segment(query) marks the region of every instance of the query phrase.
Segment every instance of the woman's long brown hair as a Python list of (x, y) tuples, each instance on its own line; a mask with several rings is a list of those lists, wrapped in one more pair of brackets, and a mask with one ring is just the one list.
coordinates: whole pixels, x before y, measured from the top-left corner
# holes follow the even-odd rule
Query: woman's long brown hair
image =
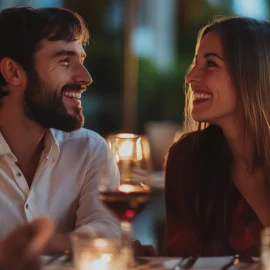
[[(265, 175), (269, 175), (270, 157), (270, 128), (269, 124), (270, 112), (270, 23), (249, 18), (241, 17), (216, 18), (199, 32), (196, 50), (197, 51), (201, 41), (208, 32), (213, 31), (219, 35), (223, 47), (226, 64), (235, 89), (239, 98), (240, 103), (243, 107), (245, 121), (244, 125), (245, 129), (254, 140), (254, 150), (252, 160), (252, 171), (264, 167)], [(199, 123), (193, 120), (191, 116), (192, 106), (192, 91), (187, 83), (185, 114), (185, 128), (187, 132), (195, 131), (193, 149), (191, 149), (194, 158), (193, 162), (198, 175), (198, 184), (194, 189), (195, 196), (193, 201), (194, 211), (194, 216), (198, 225), (198, 231), (201, 238), (206, 241), (215, 234), (219, 235), (229, 230), (229, 213), (228, 209), (233, 209), (229, 191), (232, 184), (231, 169), (232, 163), (232, 154), (221, 129), (217, 126), (211, 125), (208, 123)], [(265, 177), (265, 183), (266, 187), (270, 188), (270, 178)]]

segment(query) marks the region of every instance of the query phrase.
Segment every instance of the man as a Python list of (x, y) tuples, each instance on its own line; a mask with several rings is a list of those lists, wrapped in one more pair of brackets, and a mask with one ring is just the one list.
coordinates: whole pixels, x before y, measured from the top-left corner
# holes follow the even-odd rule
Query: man
[(79, 15), (69, 10), (57, 8), (49, 8), (35, 9), (27, 7), (4, 9), (0, 14), (0, 31), (2, 38), (0, 44), (0, 208), (1, 215), (0, 224), (0, 239), (4, 237), (7, 233), (19, 225), (27, 223), (39, 216), (48, 216), (55, 222), (55, 232), (47, 244), (46, 253), (62, 252), (70, 247), (68, 232), (88, 226), (107, 225), (107, 230), (108, 237), (119, 235), (119, 222), (113, 218), (98, 199), (98, 186), (99, 182), (107, 179), (112, 186), (119, 184), (119, 176), (117, 166), (108, 153), (106, 142), (97, 133), (82, 128), (84, 121), (80, 99), (82, 94), (93, 81), (83, 64), (86, 55), (83, 47), (87, 44), (89, 36), (85, 23)]

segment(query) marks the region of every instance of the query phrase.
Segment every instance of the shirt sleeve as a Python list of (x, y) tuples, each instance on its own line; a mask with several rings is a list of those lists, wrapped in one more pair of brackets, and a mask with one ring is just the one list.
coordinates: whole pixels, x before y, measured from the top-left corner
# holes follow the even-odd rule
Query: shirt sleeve
[(99, 199), (99, 186), (102, 181), (106, 181), (106, 184), (112, 189), (118, 186), (120, 182), (120, 178), (118, 168), (115, 161), (108, 148), (106, 141), (102, 138), (92, 156), (92, 163), (84, 179), (79, 200), (79, 206), (77, 210), (76, 230), (98, 229), (99, 231), (102, 227), (104, 232), (104, 237), (118, 237), (120, 234), (120, 222), (114, 217), (112, 215)]
[(193, 179), (190, 161), (187, 157), (186, 153), (181, 145), (174, 145), (170, 150), (167, 158), (165, 180), (166, 217), (167, 235), (167, 251), (169, 256), (188, 256), (196, 254), (199, 254), (200, 248), (200, 244), (196, 235), (194, 227), (194, 223), (192, 220), (190, 201), (192, 189), (190, 189), (192, 178)]

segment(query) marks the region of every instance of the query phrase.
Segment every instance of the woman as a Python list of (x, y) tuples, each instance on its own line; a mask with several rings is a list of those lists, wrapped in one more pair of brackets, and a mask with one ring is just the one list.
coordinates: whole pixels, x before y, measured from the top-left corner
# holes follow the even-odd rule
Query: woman
[(186, 77), (188, 86), (186, 104), (186, 127), (189, 132), (184, 135), (171, 148), (168, 154), (166, 169), (166, 204), (168, 253), (172, 256), (185, 256), (197, 254), (201, 256), (219, 256), (240, 253), (251, 255), (259, 255), (260, 241), (260, 234), (263, 227), (270, 226), (270, 91), (270, 26), (268, 22), (241, 17), (217, 18), (199, 32), (194, 60)]

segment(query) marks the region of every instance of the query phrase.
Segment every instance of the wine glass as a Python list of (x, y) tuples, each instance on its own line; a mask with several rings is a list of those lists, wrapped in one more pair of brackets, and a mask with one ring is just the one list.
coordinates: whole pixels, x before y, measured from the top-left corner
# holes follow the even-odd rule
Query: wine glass
[(128, 250), (129, 264), (134, 265), (135, 263), (131, 246), (132, 230), (132, 222), (138, 213), (142, 211), (151, 198), (151, 171), (150, 148), (147, 136), (125, 133), (108, 136), (107, 140), (110, 151), (117, 163), (120, 174), (120, 186), (112, 188), (109, 182), (109, 178), (102, 180), (106, 180), (100, 182), (100, 199), (109, 209), (114, 215), (120, 219), (121, 223), (121, 228), (124, 233), (125, 237), (130, 244)]
[(136, 216), (145, 206), (150, 199), (151, 195), (151, 172), (150, 149), (149, 143), (146, 137), (142, 135), (131, 134), (127, 133), (120, 133), (108, 137), (107, 140), (109, 148), (117, 163), (120, 174), (120, 186), (113, 189), (105, 181), (101, 181), (100, 188), (100, 200), (123, 222), (127, 222), (131, 223)]

